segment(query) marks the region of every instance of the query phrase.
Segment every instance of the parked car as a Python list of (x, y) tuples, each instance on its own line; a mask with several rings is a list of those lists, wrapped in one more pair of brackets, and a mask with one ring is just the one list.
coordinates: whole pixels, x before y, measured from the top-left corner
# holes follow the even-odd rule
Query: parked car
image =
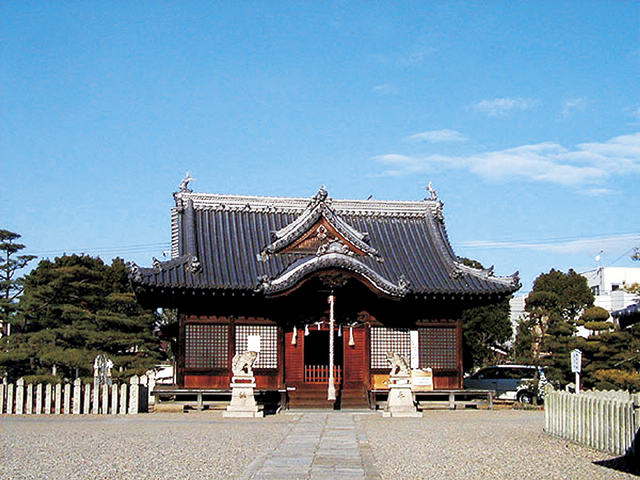
[[(522, 403), (532, 403), (534, 396), (533, 380), (535, 375), (536, 367), (529, 365), (498, 365), (481, 369), (472, 375), (464, 379), (464, 388), (471, 389), (495, 390), (497, 398), (501, 399), (516, 400)], [(539, 394), (543, 391), (543, 387), (547, 382), (544, 372), (541, 367), (539, 369), (540, 375)]]

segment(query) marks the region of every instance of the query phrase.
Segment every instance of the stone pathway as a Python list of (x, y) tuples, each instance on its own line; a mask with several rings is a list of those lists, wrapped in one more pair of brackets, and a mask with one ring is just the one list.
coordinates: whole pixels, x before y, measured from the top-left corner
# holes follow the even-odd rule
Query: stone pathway
[(245, 479), (326, 479), (330, 478), (363, 479), (379, 479), (380, 476), (374, 466), (372, 453), (358, 414), (345, 412), (301, 412), (287, 436), (275, 449), (252, 463), (245, 473)]

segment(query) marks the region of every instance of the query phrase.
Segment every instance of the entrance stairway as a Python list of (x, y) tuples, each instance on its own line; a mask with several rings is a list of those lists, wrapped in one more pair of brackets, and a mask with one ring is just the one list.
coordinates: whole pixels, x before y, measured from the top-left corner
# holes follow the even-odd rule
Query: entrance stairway
[[(336, 402), (327, 400), (327, 391), (328, 385), (325, 383), (309, 383), (297, 385), (296, 390), (289, 390), (289, 408), (304, 408), (327, 409), (334, 409)], [(340, 388), (338, 384), (336, 387), (336, 396), (338, 397), (340, 393)]]
[(289, 390), (289, 408), (326, 409), (361, 409), (370, 407), (366, 388), (361, 384), (340, 386), (336, 384), (336, 396), (338, 400), (336, 402), (327, 400), (327, 383), (312, 383), (298, 385), (296, 390)]
[(368, 393), (366, 387), (360, 383), (356, 384), (344, 384), (341, 390), (340, 399), (340, 409), (358, 409), (369, 408), (369, 404)]

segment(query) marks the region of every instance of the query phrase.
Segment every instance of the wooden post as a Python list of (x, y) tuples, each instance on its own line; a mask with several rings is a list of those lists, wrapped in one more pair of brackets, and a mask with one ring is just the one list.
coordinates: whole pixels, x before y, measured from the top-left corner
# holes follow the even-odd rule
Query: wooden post
[(36, 389), (36, 390), (35, 413), (39, 415), (40, 414), (42, 414), (43, 398), (43, 388), (42, 384), (37, 384)]
[(51, 414), (52, 396), (52, 385), (48, 383), (45, 386), (45, 396), (44, 413), (47, 414)]
[(145, 374), (140, 377), (139, 396), (138, 413), (144, 412), (148, 412), (148, 399), (149, 395), (148, 384), (148, 378)]
[(16, 389), (15, 400), (16, 398), (15, 413), (19, 415), (24, 414), (24, 378), (19, 378), (16, 383)]
[(115, 416), (118, 412), (118, 385), (114, 383), (111, 387), (111, 406), (110, 413)]
[(109, 412), (109, 387), (106, 383), (101, 386), (102, 399), (102, 403), (100, 411), (100, 413), (104, 414), (108, 414)]
[(33, 412), (33, 384), (28, 384), (26, 387), (26, 398), (25, 413), (28, 414), (32, 414)]
[(0, 384), (0, 414), (3, 414), (5, 409), (5, 385), (1, 383)]
[(82, 384), (80, 378), (76, 378), (74, 382), (73, 397), (73, 414), (76, 415), (81, 414), (82, 396)]
[(131, 377), (130, 382), (129, 403), (128, 414), (138, 414), (139, 396), (139, 377), (135, 375)]
[(58, 415), (61, 414), (62, 406), (62, 385), (59, 383), (55, 385), (55, 408), (54, 413)]
[(99, 407), (100, 399), (100, 385), (98, 382), (94, 381), (91, 388), (92, 388), (92, 414), (96, 415), (100, 413)]
[(122, 414), (126, 414), (127, 412), (127, 384), (123, 382), (120, 386), (120, 404), (119, 413)]
[(71, 414), (71, 384), (67, 383), (64, 386), (64, 415)]
[(8, 384), (7, 387), (7, 404), (6, 413), (9, 414), (13, 414), (14, 410), (13, 411), (14, 399), (14, 385), (12, 384)]
[(84, 397), (83, 408), (82, 410), (83, 414), (89, 414), (91, 410), (91, 384), (84, 384), (83, 387), (84, 393)]

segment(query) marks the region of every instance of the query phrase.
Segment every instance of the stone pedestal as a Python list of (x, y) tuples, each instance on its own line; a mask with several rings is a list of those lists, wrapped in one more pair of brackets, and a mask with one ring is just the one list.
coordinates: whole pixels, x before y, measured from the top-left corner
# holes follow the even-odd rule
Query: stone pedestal
[(398, 374), (390, 376), (389, 383), (389, 391), (387, 405), (383, 413), (383, 417), (422, 417), (422, 414), (417, 411), (414, 401), (412, 390), (411, 378), (409, 374)]
[(227, 406), (227, 410), (223, 412), (223, 417), (229, 417), (236, 418), (247, 417), (251, 418), (256, 417), (264, 417), (264, 413), (262, 407), (258, 406), (255, 400), (254, 390), (256, 386), (255, 379), (252, 375), (237, 375), (232, 377), (231, 387), (232, 391), (231, 403)]

